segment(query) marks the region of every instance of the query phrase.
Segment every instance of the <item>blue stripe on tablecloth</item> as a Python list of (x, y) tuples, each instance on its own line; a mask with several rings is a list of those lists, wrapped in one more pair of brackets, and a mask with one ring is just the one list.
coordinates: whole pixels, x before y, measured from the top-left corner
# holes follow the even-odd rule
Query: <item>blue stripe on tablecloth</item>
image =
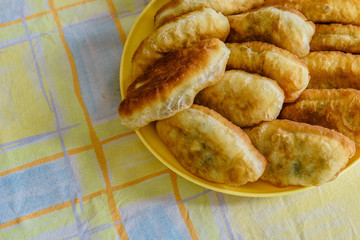
[(119, 65), (123, 48), (122, 43), (110, 14), (107, 18), (101, 18), (96, 21), (88, 21), (81, 24), (74, 25), (69, 28), (64, 28), (64, 34), (71, 50), (76, 64), (81, 91), (82, 96), (90, 117), (93, 121), (97, 121), (113, 115), (117, 112), (118, 105), (121, 99), (119, 85)]
[(24, 0), (1, 0), (0, 3), (0, 23), (3, 23), (15, 20), (20, 18), (21, 17), (21, 13), (24, 11)]
[[(4, 152), (14, 148), (17, 148), (34, 143), (39, 141), (52, 135), (58, 134), (57, 133), (57, 131), (50, 131), (50, 132), (39, 134), (24, 138), (9, 142), (1, 144), (0, 145), (1, 151)], [(65, 131), (81, 125), (82, 124), (77, 124), (62, 128), (61, 127), (60, 131)], [(52, 138), (53, 137), (49, 138), (52, 139)], [(48, 140), (50, 139), (45, 139)]]
[(57, 131), (61, 144), (64, 155), (65, 162), (70, 174), (70, 179), (67, 179), (73, 183), (73, 185), (72, 185), (75, 190), (75, 195), (72, 199), (72, 208), (77, 224), (78, 232), (78, 236), (80, 240), (84, 239), (88, 239), (90, 238), (89, 227), (87, 223), (82, 221), (81, 220), (77, 212), (74, 201), (75, 197), (80, 199), (80, 205), (82, 213), (84, 213), (83, 203), (82, 198), (82, 191), (80, 187), (80, 185), (73, 168), (71, 163), (70, 158), (66, 150), (66, 149), (62, 134), (60, 130), (60, 125), (59, 116), (57, 110), (56, 105), (52, 96), (51, 92), (49, 92), (49, 94), (51, 102), (51, 106), (53, 110), (55, 117), (55, 124)]
[(217, 198), (218, 198), (220, 210), (222, 215), (225, 222), (226, 227), (230, 238), (232, 240), (234, 240), (234, 236), (231, 229), (230, 223), (227, 217), (226, 212), (227, 211), (226, 206), (225, 198), (224, 198), (223, 194), (219, 193), (216, 193)]
[(44, 164), (20, 171), (0, 178), (0, 224), (10, 221), (17, 218), (49, 207), (58, 204), (69, 201), (75, 197), (76, 190), (71, 179), (71, 174), (63, 157), (50, 163)]
[(42, 76), (40, 71), (40, 67), (36, 57), (34, 48), (31, 37), (29, 29), (24, 16), (23, 14), (21, 15), (22, 23), (26, 32), (27, 39), (29, 42), (31, 51), (34, 61), (36, 68), (38, 78), (40, 87), (42, 91), (43, 95), (47, 102), (48, 106), (51, 112), (50, 102), (48, 96), (46, 95), (46, 91), (44, 85), (44, 80)]

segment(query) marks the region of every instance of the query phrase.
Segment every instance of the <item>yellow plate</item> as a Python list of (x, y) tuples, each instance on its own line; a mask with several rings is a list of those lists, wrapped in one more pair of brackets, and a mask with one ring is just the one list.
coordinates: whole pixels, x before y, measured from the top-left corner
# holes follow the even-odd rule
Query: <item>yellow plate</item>
[[(233, 195), (251, 197), (271, 197), (295, 193), (312, 188), (313, 187), (307, 187), (293, 186), (281, 188), (276, 187), (260, 180), (254, 183), (249, 183), (239, 187), (231, 187), (221, 184), (212, 183), (197, 177), (183, 168), (172, 155), (158, 137), (155, 128), (155, 124), (153, 123), (136, 131), (137, 134), (141, 140), (154, 156), (170, 169), (179, 175), (194, 183), (209, 189), (220, 192)], [(169, 0), (153, 0), (144, 10), (133, 27), (127, 39), (122, 56), (120, 70), (120, 85), (122, 97), (125, 97), (127, 88), (131, 82), (131, 61), (133, 54), (141, 41), (151, 33), (154, 29), (153, 24), (156, 11)], [(348, 165), (342, 173), (351, 168), (359, 158), (359, 152), (358, 150), (356, 156), (351, 159)]]

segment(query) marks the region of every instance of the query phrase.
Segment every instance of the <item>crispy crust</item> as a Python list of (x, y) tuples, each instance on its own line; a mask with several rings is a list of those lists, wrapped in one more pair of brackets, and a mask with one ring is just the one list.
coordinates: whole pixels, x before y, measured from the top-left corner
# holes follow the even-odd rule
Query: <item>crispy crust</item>
[(310, 44), (311, 51), (338, 51), (354, 53), (360, 53), (360, 26), (350, 25), (351, 24), (346, 25), (340, 24), (316, 24), (316, 31), (314, 35)]
[(302, 13), (292, 8), (287, 7), (279, 4), (280, 5), (262, 6), (253, 9), (247, 10), (249, 11), (245, 11), (241, 14), (244, 14), (254, 12), (264, 8), (268, 8), (270, 7), (285, 11), (290, 12), (294, 14), (295, 14), (301, 18), (306, 21), (308, 20)]
[[(232, 131), (236, 132), (239, 137), (243, 138), (246, 144), (250, 146), (252, 146), (252, 143), (250, 139), (246, 133), (238, 127), (215, 111), (204, 106), (193, 104), (192, 108), (193, 108), (202, 112), (210, 116), (215, 119), (226, 127), (230, 128)], [(262, 161), (265, 165), (266, 161), (263, 157), (258, 151), (254, 151), (254, 152), (261, 161)]]
[(230, 33), (227, 39), (228, 42), (238, 42), (259, 41), (271, 43), (281, 48), (283, 48), (295, 54), (300, 57), (307, 55), (309, 52), (310, 48), (309, 44), (315, 31), (315, 24), (306, 20), (306, 18), (300, 13), (294, 10), (279, 6), (270, 6), (266, 7), (263, 7), (252, 10), (237, 15), (227, 16), (230, 24)]
[(296, 10), (300, 12), (306, 16), (310, 20), (317, 23), (336, 23), (351, 24), (360, 25), (360, 3), (356, 0), (318, 0), (314, 1), (308, 0), (265, 0), (264, 6), (279, 5), (291, 8)]
[(132, 58), (132, 79), (134, 80), (141, 75), (159, 59), (168, 53), (183, 48), (191, 46), (191, 45), (204, 39), (217, 38), (224, 41), (229, 33), (230, 29), (229, 23), (226, 17), (210, 8), (206, 8), (191, 12), (178, 17), (152, 32), (148, 37), (144, 39), (136, 50)]
[(312, 52), (303, 58), (307, 64), (310, 73), (311, 79), (308, 88), (321, 89), (344, 88), (349, 88), (360, 89), (360, 56), (348, 53), (345, 53), (337, 51), (319, 51), (317, 52)]
[(254, 147), (249, 137), (242, 129), (238, 127), (215, 111), (206, 107), (193, 104), (192, 108), (196, 109), (205, 113), (212, 117), (222, 124), (226, 127), (237, 133), (238, 136), (243, 139), (243, 140), (247, 146), (253, 148), (251, 149), (253, 153), (254, 154), (255, 154), (259, 161), (264, 165), (266, 165), (266, 160), (262, 154)]
[(294, 121), (293, 121), (285, 119), (281, 120), (273, 120), (278, 123), (283, 129), (288, 130), (303, 132), (307, 132), (309, 131), (312, 133), (333, 139), (334, 139), (342, 144), (344, 148), (348, 150), (349, 154), (349, 158), (353, 156), (354, 155), (356, 150), (354, 142), (350, 139), (344, 135), (334, 130), (329, 129), (321, 126), (308, 124), (309, 123), (301, 123)]
[(345, 168), (349, 159), (355, 152), (355, 145), (351, 140), (336, 131), (317, 126), (285, 120), (274, 120), (274, 121), (263, 123), (252, 129), (247, 129), (246, 132), (250, 137), (253, 143), (268, 160), (267, 168), (261, 178), (262, 179), (280, 187), (284, 187), (289, 185), (316, 186), (323, 184), (336, 178), (340, 171)]
[(239, 69), (253, 73), (257, 73), (263, 76), (267, 77), (276, 81), (284, 91), (285, 95), (285, 102), (292, 102), (296, 100), (304, 89), (307, 87), (310, 77), (306, 63), (295, 55), (285, 50), (270, 44), (259, 42), (248, 42), (244, 43), (227, 43), (226, 46), (230, 49), (231, 53), (227, 65), (227, 69)]
[[(173, 0), (163, 5), (156, 13), (154, 17), (155, 27), (156, 29), (158, 25), (159, 26), (164, 25), (162, 24), (156, 24), (156, 22), (162, 22), (156, 19), (159, 19), (164, 12), (168, 9), (172, 9), (177, 7), (183, 0)], [(164, 22), (166, 22), (165, 18), (163, 21)], [(169, 18), (170, 20), (170, 17)]]
[[(305, 61), (294, 54), (284, 49), (278, 47), (272, 44), (261, 42), (255, 41), (251, 41), (253, 42), (237, 43), (226, 43), (226, 47), (233, 46), (246, 46), (255, 51), (260, 52), (268, 51), (275, 52), (284, 56), (295, 62), (305, 68), (307, 68)], [(233, 63), (229, 63), (228, 62), (227, 67), (232, 68)]]
[[(306, 89), (300, 96), (298, 100), (295, 104), (299, 102), (299, 101), (316, 100), (338, 100), (342, 98), (348, 97), (355, 98), (360, 98), (360, 92), (359, 90), (351, 89)], [(291, 105), (290, 103), (289, 106)]]
[(358, 114), (360, 111), (360, 93), (358, 90), (350, 89), (323, 89), (319, 90), (315, 89), (309, 89), (304, 91), (296, 103), (290, 104), (283, 109), (280, 115), (281, 118), (293, 120), (293, 121), (304, 122), (329, 128), (340, 132), (355, 142), (357, 146), (360, 146), (360, 115)]
[(204, 40), (188, 48), (181, 49), (168, 55), (156, 62), (152, 68), (142, 76), (138, 78), (131, 84), (127, 90), (127, 95), (120, 105), (119, 110), (119, 115), (124, 125), (132, 129), (136, 129), (145, 125), (152, 121), (168, 117), (183, 109), (190, 107), (196, 94), (204, 88), (213, 85), (221, 79), (224, 73), (229, 52), (224, 43), (217, 39)]
[[(231, 186), (238, 186), (250, 182), (256, 181), (262, 174), (266, 165), (266, 160), (253, 145), (247, 135), (239, 128), (214, 111), (202, 106), (194, 105), (189, 109), (182, 111), (170, 118), (158, 121), (156, 125), (156, 129), (159, 136), (175, 157), (187, 170), (200, 177), (213, 182), (224, 183)], [(210, 163), (208, 157), (212, 159)]]
[(219, 0), (215, 1), (199, 0), (186, 0), (188, 1), (180, 0), (174, 0), (169, 2), (160, 8), (157, 12), (154, 18), (155, 28), (157, 28), (163, 25), (168, 22), (172, 19), (186, 13), (197, 10), (207, 7), (212, 8), (216, 11), (220, 12), (225, 15), (236, 14), (250, 9), (254, 7), (262, 5), (264, 2), (264, 0)]

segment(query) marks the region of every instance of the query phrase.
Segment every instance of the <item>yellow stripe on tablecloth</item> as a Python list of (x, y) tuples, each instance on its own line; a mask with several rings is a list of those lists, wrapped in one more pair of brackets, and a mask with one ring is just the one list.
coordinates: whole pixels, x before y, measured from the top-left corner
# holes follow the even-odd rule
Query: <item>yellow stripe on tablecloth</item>
[(20, 223), (43, 215), (53, 212), (66, 208), (71, 207), (72, 204), (71, 201), (69, 201), (67, 202), (55, 205), (50, 207), (28, 215), (18, 218), (6, 223), (0, 225), (0, 230), (6, 228)]
[(103, 143), (103, 145), (111, 142), (121, 138), (124, 137), (135, 134), (135, 132), (134, 131), (131, 131), (123, 133), (122, 134), (111, 137), (107, 139), (102, 140), (101, 143), (102, 145)]
[[(52, 0), (48, 0), (49, 6), (54, 19), (59, 29), (60, 29), (59, 34), (69, 59), (70, 64), (73, 76), (75, 93), (78, 99), (80, 105), (85, 116), (86, 120), (89, 130), (91, 139), (93, 143), (95, 152), (104, 178), (108, 200), (108, 203), (110, 210), (113, 222), (120, 222), (121, 220), (120, 214), (115, 202), (113, 194), (111, 190), (111, 185), (108, 172), (106, 165), (106, 162), (103, 150), (99, 140), (96, 135), (95, 131), (81, 95), (80, 87), (76, 67), (75, 62), (70, 49), (67, 43), (63, 32), (61, 23), (54, 5)], [(121, 239), (128, 239), (128, 237), (123, 224), (114, 225)]]
[[(0, 173), (0, 177), (3, 177), (7, 175), (36, 166), (44, 164), (61, 158), (64, 157), (64, 153), (60, 152), (52, 155), (47, 156), (17, 167), (1, 172)], [(134, 131), (131, 131), (124, 133), (105, 139), (100, 142), (103, 145), (114, 141), (127, 136), (135, 134), (135, 132)], [(75, 155), (79, 153), (93, 149), (93, 145), (90, 145), (81, 147), (71, 149), (67, 151), (69, 155)]]
[[(60, 153), (59, 153), (44, 157), (31, 162), (14, 168), (10, 169), (6, 171), (0, 172), (0, 177), (6, 176), (6, 175), (20, 171), (26, 169), (36, 166), (44, 164), (64, 157), (64, 153), (62, 152)], [(69, 155), (73, 155), (89, 150), (93, 148), (90, 144), (89, 146), (86, 146), (72, 149), (67, 151), (67, 152)]]
[[(69, 8), (84, 4), (95, 1), (97, 0), (84, 0), (78, 2), (62, 6), (58, 8), (55, 8), (56, 11), (60, 11)], [(25, 20), (29, 20), (37, 18), (47, 14), (49, 14), (52, 12), (50, 11), (42, 11), (44, 12), (39, 12), (25, 17)], [(22, 19), (17, 19), (15, 20), (3, 23), (0, 23), (0, 28), (7, 27), (22, 22)]]
[(17, 24), (22, 22), (22, 19), (17, 19), (15, 20), (3, 23), (0, 24), (0, 28), (9, 27), (9, 26)]
[[(90, 194), (82, 197), (82, 200), (85, 202), (104, 194), (108, 194), (109, 191), (113, 192), (116, 191), (127, 188), (140, 183), (157, 177), (168, 173), (170, 174), (172, 172), (168, 169), (162, 171), (160, 171), (127, 183), (117, 186), (111, 187), (110, 191), (105, 189)], [(49, 213), (53, 212), (66, 208), (71, 207), (71, 201), (70, 201), (52, 206), (27, 215), (2, 224), (0, 224), (0, 230), (3, 229), (7, 228), (25, 221), (33, 219)], [(74, 199), (74, 204), (79, 204), (79, 199)], [(120, 224), (115, 224), (118, 225)]]
[(66, 5), (56, 8), (53, 8), (57, 10), (55, 11), (60, 11), (65, 9), (73, 7), (84, 4), (96, 1), (97, 0), (85, 0), (81, 1), (73, 3)]
[[(0, 230), (18, 224), (22, 222), (36, 218), (53, 212), (58, 211), (62, 209), (68, 208), (72, 206), (72, 201), (68, 201), (63, 203), (52, 206), (24, 216), (18, 218), (8, 222), (1, 224), (0, 225)], [(83, 201), (87, 201), (106, 193), (105, 189), (100, 191), (96, 192), (83, 197), (82, 199)], [(74, 199), (75, 204), (79, 204), (79, 199)]]
[(113, 187), (112, 186), (112, 191), (116, 191), (132, 186), (145, 181), (167, 173), (168, 173), (172, 172), (168, 169), (167, 169), (157, 172), (151, 174), (137, 179), (120, 185)]
[[(198, 235), (194, 226), (192, 222), (184, 204), (185, 203), (179, 203), (177, 204), (182, 217), (183, 218), (186, 225), (193, 240), (194, 239), (199, 239)], [(174, 172), (170, 172), (170, 175), (174, 191), (174, 194), (177, 202), (179, 202), (182, 200), (181, 198), (179, 189), (177, 183), (177, 176)]]
[(53, 123), (55, 119), (48, 102), (48, 97), (47, 93), (49, 89), (47, 82), (41, 81), (37, 66), (31, 53), (32, 48), (28, 41), (5, 48), (7, 49), (1, 53), (0, 63), (1, 73), (0, 87), (2, 100), (0, 102), (1, 115), (0, 126), (0, 143), (9, 143), (14, 141), (43, 133), (55, 131), (56, 129)]
[(125, 183), (129, 181), (135, 180), (142, 177), (150, 174), (156, 172), (166, 169), (166, 167), (157, 160), (145, 147), (141, 142), (136, 135), (130, 135), (128, 136), (104, 145), (103, 149), (107, 160), (107, 164), (109, 171), (110, 180), (113, 185), (120, 185)]
[[(114, 22), (119, 35), (123, 44), (124, 46), (127, 38), (123, 28), (121, 24), (119, 19), (114, 19)], [(113, 15), (116, 13), (116, 9), (114, 4), (112, 0), (106, 0), (108, 6), (111, 14), (113, 18), (117, 16)]]

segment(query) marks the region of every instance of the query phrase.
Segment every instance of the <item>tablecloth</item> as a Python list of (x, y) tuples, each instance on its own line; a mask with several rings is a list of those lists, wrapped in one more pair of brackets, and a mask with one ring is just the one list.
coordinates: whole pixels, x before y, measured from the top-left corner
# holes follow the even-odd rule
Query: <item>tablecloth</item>
[(119, 67), (124, 44), (131, 27), (150, 0), (0, 0), (0, 11), (0, 239), (211, 239), (360, 239), (360, 168), (359, 164), (331, 183), (289, 196), (269, 198), (256, 198), (238, 197), (215, 192), (196, 185), (178, 176), (163, 165), (146, 149), (134, 132), (122, 126), (118, 118), (117, 109), (121, 99), (119, 84)]

